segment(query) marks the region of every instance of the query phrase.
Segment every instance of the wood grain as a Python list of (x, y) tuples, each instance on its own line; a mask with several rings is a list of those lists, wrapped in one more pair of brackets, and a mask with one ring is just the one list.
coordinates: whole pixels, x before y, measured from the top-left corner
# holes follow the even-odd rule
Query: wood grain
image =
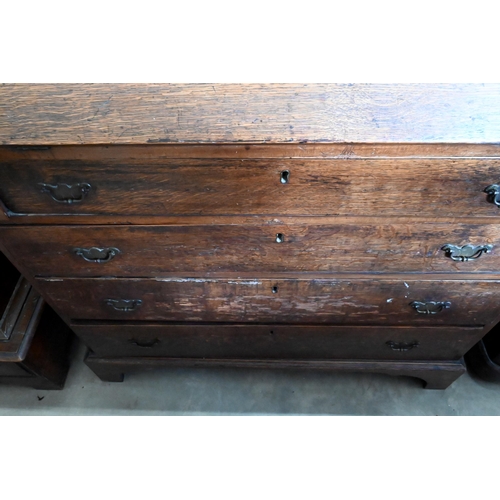
[[(355, 219), (350, 222), (322, 224), (320, 219), (310, 225), (278, 224), (272, 225), (132, 226), (50, 226), (0, 227), (0, 240), (4, 248), (29, 275), (52, 277), (96, 277), (100, 276), (143, 277), (218, 275), (222, 273), (244, 273), (256, 275), (287, 273), (438, 273), (446, 274), (473, 273), (499, 274), (500, 270), (500, 227), (496, 224), (473, 224), (418, 222), (399, 223), (387, 219), (373, 223)], [(441, 248), (446, 244), (463, 245), (493, 245), (492, 250), (473, 260), (462, 262), (452, 261)], [(74, 250), (93, 248), (116, 248), (119, 252), (107, 262), (88, 262)], [(276, 243), (276, 234), (282, 234), (284, 242)]]
[(336, 159), (350, 159), (423, 158), (427, 159), (438, 158), (500, 158), (500, 144), (448, 143), (303, 143), (242, 144), (235, 143), (231, 144), (154, 144), (142, 145), (138, 144), (128, 145), (107, 144), (101, 145), (58, 145), (44, 146), (20, 145), (0, 146), (0, 163), (23, 160), (39, 160), (48, 161), (61, 160), (100, 162), (114, 161), (121, 164), (135, 161), (160, 163), (170, 159), (282, 159), (297, 158)]
[[(465, 370), (458, 357), (497, 321), (500, 294), (498, 208), (486, 199), (485, 186), (500, 183), (500, 85), (448, 84), (444, 85), (220, 84), (70, 85), (0, 85), (0, 247), (68, 323), (72, 317), (81, 337), (105, 357), (90, 356), (86, 361), (103, 379), (121, 381), (125, 370), (162, 366), (238, 366), (362, 370), (422, 377), (432, 388), (445, 388)], [(81, 203), (59, 204), (40, 191), (39, 183), (70, 183), (90, 182), (93, 188)], [(472, 262), (452, 262), (440, 249), (445, 244), (493, 244), (493, 251)], [(120, 253), (106, 265), (86, 262), (74, 253), (74, 247), (119, 247)], [(414, 301), (450, 301), (451, 307), (435, 315), (418, 314), (409, 304)], [(138, 309), (128, 312), (111, 309), (108, 299), (141, 299)], [(391, 351), (386, 341), (419, 342), (419, 347), (406, 352)], [(287, 169), (291, 180), (283, 185), (278, 176)], [(139, 353), (151, 342), (154, 355)], [(283, 243), (275, 243), (276, 233), (284, 234)]]
[[(65, 317), (82, 320), (160, 321), (277, 323), (288, 324), (323, 324), (428, 326), (447, 325), (461, 326), (486, 325), (498, 318), (497, 305), (500, 298), (500, 280), (492, 281), (420, 281), (414, 278), (402, 277), (398, 280), (376, 279), (372, 278), (352, 280), (340, 279), (242, 279), (186, 278), (131, 279), (109, 278), (89, 279), (67, 278), (37, 279), (38, 286), (44, 295), (50, 296), (52, 301)], [(414, 301), (451, 301), (451, 307), (434, 315), (417, 313), (409, 304)], [(108, 300), (141, 300), (142, 304), (134, 310), (126, 312), (116, 310), (108, 304)]]
[(0, 86), (0, 144), (92, 144), (115, 143), (129, 144), (199, 142), (209, 143), (232, 142), (262, 143), (267, 142), (462, 142), (493, 143), (500, 141), (500, 85), (495, 84), (178, 84), (4, 84)]
[[(155, 357), (159, 356), (196, 358), (289, 359), (341, 359), (444, 360), (456, 360), (463, 356), (484, 334), (483, 328), (410, 327), (318, 326), (226, 324), (211, 325), (183, 324), (140, 324), (116, 323), (112, 324), (71, 324), (72, 329), (96, 355), (107, 357)], [(393, 350), (386, 342), (412, 343), (418, 341), (418, 346), (404, 352)]]
[[(22, 160), (0, 163), (0, 199), (11, 212), (22, 214), (58, 214), (126, 217), (188, 215), (318, 215), (325, 216), (350, 215), (462, 217), (473, 216), (500, 217), (500, 208), (489, 202), (484, 190), (487, 186), (500, 182), (500, 159), (320, 159), (287, 159), (263, 160), (131, 159), (122, 162), (114, 160)], [(40, 185), (75, 185), (79, 183), (91, 184), (91, 189), (82, 201), (71, 205), (55, 201)], [(282, 184), (280, 177), (284, 171), (289, 173), (288, 183)]]

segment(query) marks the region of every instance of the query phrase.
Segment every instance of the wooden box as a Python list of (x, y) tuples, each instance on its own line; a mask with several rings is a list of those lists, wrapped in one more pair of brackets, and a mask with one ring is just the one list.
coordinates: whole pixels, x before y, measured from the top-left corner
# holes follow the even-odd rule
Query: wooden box
[(0, 274), (1, 278), (0, 295), (0, 383), (28, 386), (38, 389), (61, 389), (64, 385), (69, 366), (68, 356), (73, 334), (70, 329), (44, 301), (39, 294), (2, 254), (0, 254)]

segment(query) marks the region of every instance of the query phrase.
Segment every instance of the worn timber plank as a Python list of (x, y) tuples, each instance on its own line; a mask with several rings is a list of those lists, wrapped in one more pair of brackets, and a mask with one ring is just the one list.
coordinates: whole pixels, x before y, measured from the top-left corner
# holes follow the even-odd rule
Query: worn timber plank
[(132, 144), (198, 142), (210, 143), (245, 142), (251, 143), (286, 142), (337, 142), (496, 143), (500, 141), (500, 84), (182, 84), (2, 84), (0, 88), (0, 144)]

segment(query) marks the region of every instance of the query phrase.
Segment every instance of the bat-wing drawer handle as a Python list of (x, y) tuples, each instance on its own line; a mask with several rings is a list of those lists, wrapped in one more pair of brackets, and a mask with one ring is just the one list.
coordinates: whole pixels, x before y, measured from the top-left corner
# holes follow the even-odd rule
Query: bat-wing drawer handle
[(59, 203), (72, 204), (82, 202), (91, 189), (91, 185), (88, 183), (79, 183), (71, 185), (63, 183), (52, 185), (50, 184), (40, 183), (41, 192), (50, 194), (53, 200)]
[(130, 339), (129, 342), (130, 343), (138, 347), (143, 348), (152, 348), (156, 345), (160, 343), (160, 339), (156, 338), (154, 340), (146, 341), (141, 341), (134, 339)]
[(116, 255), (120, 253), (119, 249), (114, 247), (104, 248), (92, 247), (90, 248), (74, 248), (73, 251), (77, 256), (81, 256), (86, 261), (94, 263), (104, 263), (108, 262), (113, 259)]
[(484, 189), (484, 191), (488, 196), (487, 198), (489, 202), (494, 204), (499, 207), (500, 207), (500, 186), (496, 184), (492, 184)]
[(448, 257), (455, 261), (466, 261), (478, 259), (483, 253), (488, 253), (492, 251), (493, 246), (488, 244), (489, 245), (485, 245), (475, 246), (470, 244), (460, 247), (450, 244), (446, 244), (441, 248), (445, 253), (446, 257)]
[(419, 342), (418, 341), (408, 342), (409, 343), (403, 342), (399, 342), (389, 341), (385, 343), (394, 351), (403, 352), (404, 352), (408, 351), (419, 346)]
[(136, 299), (107, 299), (106, 304), (116, 310), (122, 312), (131, 312), (136, 310), (142, 304), (142, 300)]
[(442, 311), (451, 307), (451, 302), (436, 302), (432, 301), (426, 302), (413, 301), (410, 305), (412, 307), (420, 314), (436, 314)]

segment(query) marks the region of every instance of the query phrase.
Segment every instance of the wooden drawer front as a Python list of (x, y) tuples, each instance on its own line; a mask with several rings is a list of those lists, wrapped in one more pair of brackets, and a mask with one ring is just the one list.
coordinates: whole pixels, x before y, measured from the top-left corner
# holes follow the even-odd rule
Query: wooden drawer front
[[(148, 320), (161, 321), (277, 323), (405, 325), (458, 325), (462, 326), (483, 325), (499, 319), (500, 281), (460, 281), (456, 280), (436, 281), (364, 279), (350, 280), (320, 279), (316, 280), (294, 279), (215, 279), (193, 278), (111, 279), (38, 279), (39, 287), (58, 311), (69, 318), (84, 320)], [(436, 314), (424, 313), (428, 309)]]
[[(375, 225), (346, 223), (336, 225), (198, 226), (51, 226), (0, 227), (0, 239), (11, 254), (16, 256), (18, 262), (37, 276), (89, 276), (157, 277), (170, 273), (257, 272), (349, 272), (462, 273), (479, 272), (498, 273), (500, 269), (500, 226), (492, 224), (475, 225), (432, 223), (395, 224), (388, 223)], [(472, 259), (460, 262), (460, 247), (471, 244), (478, 250)], [(442, 249), (447, 243), (459, 248), (451, 253)]]
[(458, 359), (482, 337), (484, 328), (385, 327), (317, 326), (269, 325), (200, 325), (178, 324), (167, 325), (155, 324), (136, 325), (122, 324), (81, 325), (72, 325), (73, 330), (96, 355), (108, 357), (150, 356), (205, 358), (346, 359), (386, 359), (395, 360), (422, 359), (433, 360)]
[(0, 198), (9, 210), (21, 214), (74, 214), (126, 216), (139, 215), (159, 216), (180, 214), (201, 215), (263, 214), (300, 215), (412, 215), (449, 217), (482, 216), (500, 217), (500, 209), (488, 201), (484, 188), (500, 182), (500, 159), (393, 159), (371, 160), (337, 159), (333, 160), (311, 159), (222, 160), (148, 159), (123, 162), (108, 160), (36, 160), (4, 161), (0, 163)]

